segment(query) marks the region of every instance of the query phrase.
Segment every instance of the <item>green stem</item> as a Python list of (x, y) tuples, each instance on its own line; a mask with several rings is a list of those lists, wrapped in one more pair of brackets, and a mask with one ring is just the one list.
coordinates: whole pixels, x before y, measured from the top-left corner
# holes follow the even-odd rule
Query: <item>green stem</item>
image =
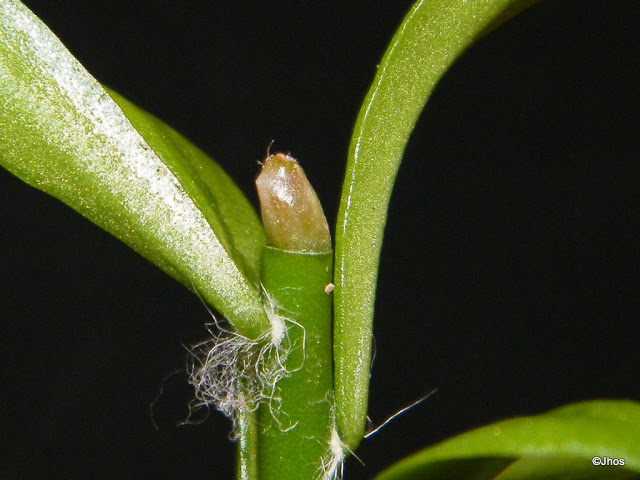
[(236, 480), (259, 480), (258, 469), (258, 423), (256, 411), (242, 410), (238, 412), (237, 423), (237, 427), (238, 441), (237, 445)]
[(293, 345), (285, 364), (290, 375), (279, 382), (272, 398), (262, 403), (258, 412), (260, 427), (259, 442), (260, 480), (314, 479), (322, 472), (323, 458), (328, 454), (333, 422), (333, 390), (331, 330), (331, 295), (324, 292), (331, 279), (332, 253), (310, 253), (289, 251), (265, 246), (262, 267), (262, 282), (275, 306), (275, 313), (283, 317), (287, 332), (281, 346)]

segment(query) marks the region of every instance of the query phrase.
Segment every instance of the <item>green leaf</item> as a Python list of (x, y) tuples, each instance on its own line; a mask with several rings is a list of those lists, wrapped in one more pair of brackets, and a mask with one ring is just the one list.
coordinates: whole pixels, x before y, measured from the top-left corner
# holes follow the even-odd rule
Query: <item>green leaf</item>
[(492, 0), (473, 2), (462, 0), (420, 0), (415, 4), (398, 29), (379, 66), (374, 80), (361, 108), (352, 136), (336, 229), (336, 257), (334, 270), (335, 296), (334, 356), (337, 423), (342, 440), (354, 451), (362, 438), (366, 422), (373, 312), (379, 258), (390, 195), (405, 146), (424, 105), (439, 79), (461, 53), (480, 37), (534, 2), (530, 0)]
[(260, 254), (264, 241), (264, 233), (255, 213), (243, 195), (219, 166), (169, 127), (115, 94), (111, 94), (120, 107), (35, 15), (16, 0), (4, 0), (0, 5), (0, 164), (27, 183), (59, 199), (130, 246), (188, 287), (195, 290), (246, 335), (256, 337), (269, 327), (257, 287)]
[(233, 257), (254, 284), (259, 284), (261, 255), (262, 249), (265, 244), (265, 235), (260, 221), (253, 208), (244, 195), (222, 168), (202, 151), (169, 126), (133, 104), (112, 90), (106, 89), (112, 98), (116, 102), (132, 125), (154, 151), (178, 178), (189, 195), (206, 211), (205, 215), (214, 228), (226, 249), (232, 253)]
[[(444, 441), (401, 460), (377, 476), (375, 480), (444, 479), (487, 479), (510, 480), (539, 478), (554, 479), (640, 479), (640, 403), (626, 400), (594, 400), (568, 405), (537, 416), (512, 418), (479, 428)], [(623, 459), (624, 466), (610, 464), (597, 466), (591, 464), (594, 457), (618, 463)]]

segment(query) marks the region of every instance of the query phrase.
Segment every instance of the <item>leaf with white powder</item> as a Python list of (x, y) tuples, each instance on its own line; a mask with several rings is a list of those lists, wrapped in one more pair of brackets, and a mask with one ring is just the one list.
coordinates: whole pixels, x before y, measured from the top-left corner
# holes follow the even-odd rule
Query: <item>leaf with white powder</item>
[(259, 276), (259, 255), (264, 242), (264, 234), (257, 217), (247, 200), (219, 166), (169, 127), (112, 92), (113, 99), (67, 50), (49, 29), (22, 4), (13, 0), (0, 0), (0, 164), (25, 182), (59, 199), (130, 246), (188, 287), (197, 290), (202, 297), (230, 320), (244, 335), (255, 337), (267, 329), (268, 325), (256, 283)]

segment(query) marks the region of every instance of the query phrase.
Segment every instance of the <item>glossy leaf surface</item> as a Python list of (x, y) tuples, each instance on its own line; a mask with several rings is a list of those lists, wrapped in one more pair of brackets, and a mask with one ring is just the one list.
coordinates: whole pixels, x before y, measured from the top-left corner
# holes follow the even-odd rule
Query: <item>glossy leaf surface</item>
[[(376, 480), (443, 479), (466, 478), (473, 479), (520, 480), (536, 478), (555, 479), (640, 479), (640, 403), (623, 400), (595, 400), (578, 403), (555, 409), (541, 415), (513, 418), (482, 427), (444, 441), (400, 461), (377, 476)], [(595, 456), (603, 462), (600, 466), (593, 464)]]
[(380, 252), (391, 192), (406, 144), (423, 107), (438, 81), (459, 55), (479, 37), (531, 4), (532, 0), (492, 0), (473, 2), (461, 0), (421, 0), (416, 3), (401, 24), (380, 63), (374, 80), (361, 108), (352, 136), (336, 229), (336, 257), (334, 269), (335, 296), (334, 361), (338, 428), (342, 439), (353, 451), (363, 436), (366, 420), (374, 302)]
[(256, 285), (259, 277), (259, 255), (264, 242), (264, 233), (251, 206), (226, 174), (212, 160), (166, 125), (113, 93), (118, 105), (36, 16), (18, 1), (2, 0), (0, 7), (0, 164), (25, 182), (59, 199), (130, 246), (188, 287), (195, 290), (248, 336), (257, 336), (269, 326)]

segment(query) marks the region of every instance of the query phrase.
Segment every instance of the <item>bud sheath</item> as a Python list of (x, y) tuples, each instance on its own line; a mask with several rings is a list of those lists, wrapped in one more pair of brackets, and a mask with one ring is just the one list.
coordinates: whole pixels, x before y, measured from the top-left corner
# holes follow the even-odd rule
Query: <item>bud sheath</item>
[(293, 251), (323, 253), (331, 251), (331, 241), (328, 225), (318, 198), (310, 184), (302, 168), (295, 159), (282, 153), (268, 156), (263, 165), (262, 170), (256, 181), (256, 185), (260, 202), (262, 219), (269, 245), (280, 249)]

